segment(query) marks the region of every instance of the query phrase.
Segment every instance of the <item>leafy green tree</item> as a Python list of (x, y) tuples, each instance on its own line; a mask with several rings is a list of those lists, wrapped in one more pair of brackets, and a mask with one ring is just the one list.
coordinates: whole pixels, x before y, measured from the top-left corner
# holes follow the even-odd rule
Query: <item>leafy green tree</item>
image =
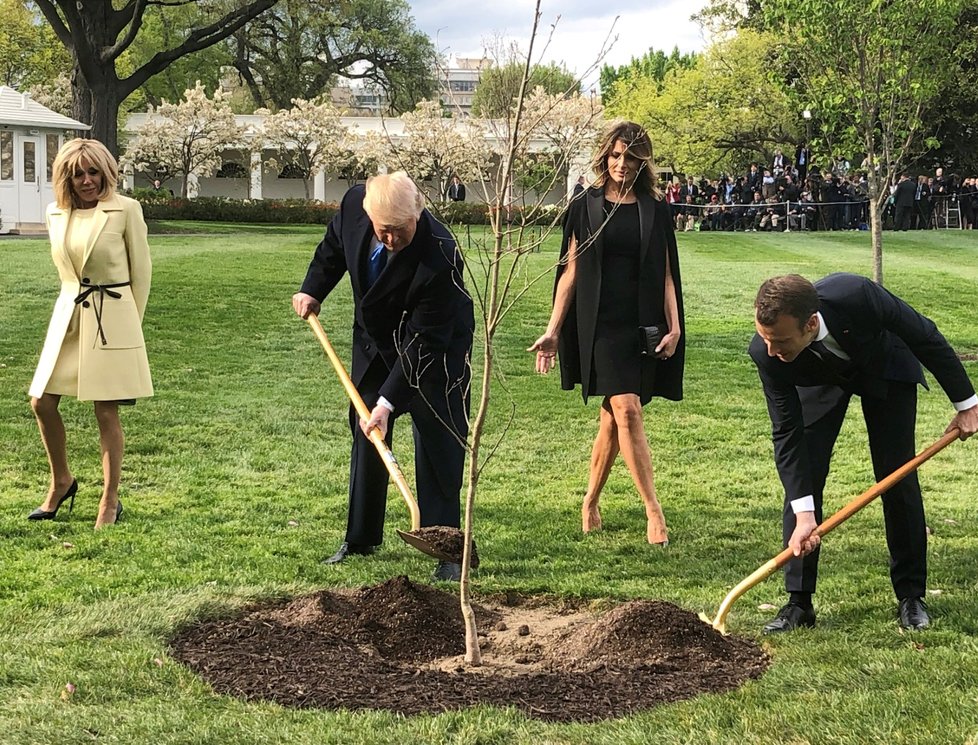
[(646, 54), (637, 58), (633, 57), (628, 64), (617, 67), (605, 65), (601, 69), (599, 82), (605, 105), (613, 104), (614, 91), (617, 82), (624, 79), (648, 78), (657, 81), (661, 88), (668, 73), (676, 69), (688, 69), (694, 66), (697, 59), (697, 53), (681, 54), (677, 45), (668, 56), (663, 51), (650, 48)]
[[(230, 65), (230, 55), (224, 44), (215, 44), (175, 60), (163, 70), (145, 81), (126, 103), (126, 108), (131, 111), (143, 111), (148, 105), (157, 107), (164, 101), (176, 101), (182, 98), (186, 90), (193, 88), (198, 80), (207, 90), (217, 90), (221, 81), (221, 68)], [(147, 7), (139, 34), (120, 60), (120, 67), (126, 67), (130, 73), (149, 60), (161, 49), (171, 48), (182, 41), (188, 28), (207, 23), (206, 8), (193, 3), (174, 6), (151, 5)]]
[(344, 78), (370, 81), (383, 88), (393, 111), (411, 110), (417, 102), (430, 96), (436, 87), (433, 72), (436, 60), (434, 46), (425, 34), (416, 28), (406, 0), (281, 0), (276, 8), (239, 30), (231, 41), (231, 62), (250, 91), (256, 104), (274, 109), (290, 107), (292, 99), (312, 99), (328, 91), (341, 74)]
[(954, 77), (954, 65), (948, 54), (962, 37), (958, 19), (973, 0), (931, 0), (927, 3), (895, 2), (891, 0), (766, 0), (763, 6), (765, 23), (784, 42), (781, 57), (772, 67), (798, 108), (811, 109), (821, 138), (843, 153), (862, 153), (867, 174), (873, 250), (873, 277), (882, 284), (882, 251), (881, 208), (889, 195), (887, 187), (908, 164), (930, 130), (923, 114)]
[(0, 0), (0, 17), (3, 21), (0, 25), (0, 84), (25, 92), (32, 86), (43, 84), (57, 77), (69, 64), (69, 58), (63, 47), (59, 44), (50, 27), (39, 21), (30, 4), (20, 0)]
[[(473, 97), (472, 112), (474, 116), (490, 119), (502, 119), (508, 117), (517, 98), (524, 75), (525, 63), (517, 60), (512, 60), (502, 65), (489, 68), (483, 72)], [(551, 95), (572, 95), (580, 92), (580, 82), (573, 73), (554, 63), (548, 65), (536, 64), (531, 66), (527, 91), (532, 91), (539, 87)]]
[(978, 87), (974, 84), (978, 76), (978, 2), (974, 2), (961, 13), (958, 23), (961, 33), (957, 47), (951, 50), (948, 56), (954, 66), (952, 77), (924, 112), (923, 119), (933, 126), (934, 135), (940, 142), (940, 146), (924, 155), (922, 163), (930, 167), (944, 166), (946, 173), (957, 173), (963, 175), (973, 175), (978, 173), (978, 149), (974, 146), (978, 138)]
[[(136, 0), (117, 5), (111, 0), (35, 0), (38, 7), (71, 58), (74, 118), (92, 125), (91, 136), (101, 141), (113, 152), (118, 152), (118, 116), (121, 103), (153, 76), (161, 72), (178, 59), (222, 41), (245, 24), (275, 4), (276, 0), (230, 0), (214, 5), (198, 0), (189, 0), (174, 4)], [(161, 13), (187, 5), (195, 5), (203, 11), (200, 23), (183, 28), (179, 39), (170, 46), (157, 50), (147, 61), (121, 59), (141, 33), (148, 8), (156, 6)]]
[(781, 87), (767, 74), (765, 61), (773, 55), (777, 41), (770, 35), (745, 29), (734, 36), (711, 46), (689, 67), (678, 66), (669, 71), (662, 82), (653, 77), (631, 74), (615, 82), (608, 114), (641, 122), (652, 134), (658, 164), (670, 166), (672, 172), (689, 173), (745, 172), (752, 161), (769, 162), (775, 148), (787, 146), (801, 137), (799, 114)]

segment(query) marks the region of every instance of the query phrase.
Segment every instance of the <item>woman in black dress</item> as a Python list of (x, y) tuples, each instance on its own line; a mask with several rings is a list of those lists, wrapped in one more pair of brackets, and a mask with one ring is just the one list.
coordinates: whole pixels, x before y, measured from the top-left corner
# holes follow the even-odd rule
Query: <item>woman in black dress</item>
[[(570, 203), (566, 220), (551, 317), (546, 331), (529, 350), (536, 352), (536, 370), (541, 373), (550, 372), (559, 353), (562, 386), (566, 391), (581, 383), (583, 397), (602, 396), (598, 433), (592, 449), (588, 487), (581, 510), (584, 533), (601, 528), (599, 497), (618, 453), (622, 454), (643, 501), (647, 519), (647, 541), (664, 546), (668, 541), (665, 519), (656, 494), (651, 454), (644, 427), (642, 408), (654, 395), (680, 401), (684, 363), (683, 308), (676, 241), (669, 209), (656, 188), (650, 138), (643, 128), (629, 121), (612, 124), (603, 137), (592, 161), (596, 185)], [(642, 328), (657, 325), (662, 333), (661, 341), (647, 354), (642, 354)]]

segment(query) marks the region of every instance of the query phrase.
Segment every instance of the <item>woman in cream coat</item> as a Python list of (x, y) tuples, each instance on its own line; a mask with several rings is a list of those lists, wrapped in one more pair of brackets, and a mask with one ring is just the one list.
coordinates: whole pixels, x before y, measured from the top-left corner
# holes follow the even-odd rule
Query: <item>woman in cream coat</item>
[(65, 428), (58, 408), (62, 396), (67, 395), (82, 401), (93, 401), (100, 437), (104, 485), (95, 528), (116, 522), (123, 510), (118, 494), (124, 443), (118, 406), (154, 394), (141, 326), (150, 288), (151, 268), (146, 226), (139, 203), (115, 193), (119, 167), (110, 152), (97, 140), (73, 139), (61, 148), (52, 166), (56, 203), (49, 206), (46, 215), (53, 260), (62, 284), (29, 393), (50, 464), (51, 484), (43, 504), (28, 516), (33, 520), (53, 519), (62, 503), (70, 498), (73, 505), (77, 484), (67, 461)]

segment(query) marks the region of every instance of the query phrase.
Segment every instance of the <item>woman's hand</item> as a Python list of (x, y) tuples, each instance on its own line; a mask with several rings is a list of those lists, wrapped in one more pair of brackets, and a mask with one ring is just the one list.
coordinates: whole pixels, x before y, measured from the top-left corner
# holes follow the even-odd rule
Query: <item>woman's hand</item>
[(548, 373), (555, 365), (557, 350), (557, 335), (546, 333), (537, 339), (537, 341), (526, 351), (536, 352), (536, 371), (542, 374)]
[(655, 356), (659, 359), (666, 360), (672, 357), (677, 347), (682, 334), (677, 331), (675, 332), (671, 331), (665, 334), (657, 347), (655, 351)]

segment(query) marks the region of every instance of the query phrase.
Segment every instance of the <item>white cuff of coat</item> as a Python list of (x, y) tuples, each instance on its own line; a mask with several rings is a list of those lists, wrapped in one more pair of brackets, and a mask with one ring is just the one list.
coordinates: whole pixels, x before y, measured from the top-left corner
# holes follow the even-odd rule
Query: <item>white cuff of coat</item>
[(382, 406), (392, 413), (395, 411), (395, 408), (391, 402), (384, 397), (380, 396), (377, 402), (378, 405)]
[(793, 500), (790, 502), (793, 513), (797, 514), (801, 512), (814, 512), (814, 499), (812, 495), (809, 495), (804, 497)]
[(962, 402), (953, 403), (955, 410), (959, 412), (964, 411), (978, 405), (978, 394), (977, 394)]

